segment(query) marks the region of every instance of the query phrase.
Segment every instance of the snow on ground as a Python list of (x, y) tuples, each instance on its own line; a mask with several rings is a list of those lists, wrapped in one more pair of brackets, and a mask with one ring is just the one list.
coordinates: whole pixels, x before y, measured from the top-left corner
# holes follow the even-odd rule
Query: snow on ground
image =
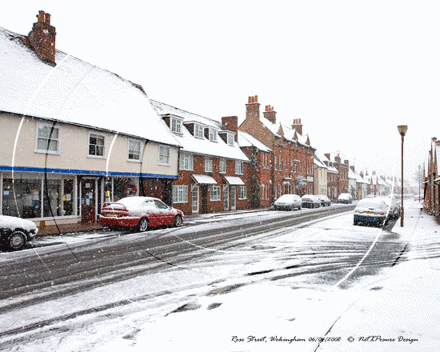
[[(438, 287), (440, 280), (440, 254), (436, 244), (439, 226), (427, 214), (419, 219), (418, 203), (412, 203), (412, 208), (407, 207), (404, 229), (397, 222), (392, 231), (409, 243), (408, 261), (381, 271), (377, 275), (362, 278), (348, 289), (342, 289), (333, 282), (318, 281), (314, 275), (301, 275), (278, 280), (270, 280), (276, 275), (284, 273), (289, 266), (305, 265), (314, 258), (317, 242), (334, 241), (361, 241), (364, 235), (372, 239), (382, 234), (380, 229), (352, 226), (352, 215), (334, 216), (324, 221), (315, 222), (311, 227), (294, 226), (278, 237), (252, 239), (233, 249), (218, 252), (213, 255), (179, 267), (105, 286), (83, 293), (62, 298), (0, 315), (2, 331), (77, 312), (79, 307), (85, 311), (94, 307), (115, 304), (114, 308), (81, 315), (65, 322), (59, 321), (41, 329), (38, 340), (20, 343), (12, 347), (6, 345), (7, 339), (0, 339), (0, 347), (3, 342), (7, 351), (177, 351), (315, 351), (319, 344), (318, 351), (435, 351), (440, 349), (440, 322)], [(319, 343), (319, 337), (326, 337), (334, 340)], [(12, 303), (13, 298), (1, 304)], [(257, 271), (260, 275), (248, 275)], [(25, 332), (22, 337), (27, 341)]]

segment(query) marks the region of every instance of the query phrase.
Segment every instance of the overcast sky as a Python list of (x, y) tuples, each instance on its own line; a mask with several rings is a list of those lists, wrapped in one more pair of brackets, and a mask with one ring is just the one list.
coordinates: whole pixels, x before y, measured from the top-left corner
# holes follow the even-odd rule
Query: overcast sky
[(224, 116), (238, 115), (240, 123), (244, 118), (248, 95), (258, 95), (262, 112), (265, 105), (273, 105), (278, 120), (290, 126), (295, 118), (302, 118), (304, 134), (309, 134), (312, 145), (322, 153), (338, 151), (360, 170), (375, 170), (384, 175), (400, 175), (400, 138), (396, 125), (408, 124), (408, 132), (405, 138), (405, 177), (412, 178), (417, 166), (425, 161), (431, 137), (439, 137), (440, 95), (440, 20), (440, 3), (436, 1), (227, 1), (112, 1), (78, 0), (74, 2), (23, 0), (1, 4), (0, 26), (20, 34), (29, 34), (39, 9), (52, 14), (51, 24), (57, 28), (56, 47), (60, 50), (142, 85), (150, 98), (217, 120)]

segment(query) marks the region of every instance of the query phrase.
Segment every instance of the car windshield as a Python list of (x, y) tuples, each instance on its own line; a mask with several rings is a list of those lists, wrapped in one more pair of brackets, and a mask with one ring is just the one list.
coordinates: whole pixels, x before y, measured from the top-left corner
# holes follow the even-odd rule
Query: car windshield
[(382, 200), (380, 199), (364, 199), (359, 202), (356, 208), (356, 209), (367, 208), (377, 208), (384, 209), (388, 208), (387, 204)]

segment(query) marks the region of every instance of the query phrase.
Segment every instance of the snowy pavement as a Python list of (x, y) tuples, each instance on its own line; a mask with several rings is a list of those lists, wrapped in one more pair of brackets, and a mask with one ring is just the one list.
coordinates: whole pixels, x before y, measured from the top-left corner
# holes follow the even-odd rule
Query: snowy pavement
[[(402, 256), (406, 259), (372, 276), (365, 276), (343, 290), (341, 282), (348, 279), (347, 270), (333, 281), (314, 275), (302, 275), (274, 280), (275, 276), (279, 276), (290, 268), (303, 265), (312, 260), (315, 254), (307, 249), (313, 239), (321, 241), (341, 240), (352, 241), (363, 237), (379, 238), (375, 245), (381, 246), (381, 229), (352, 226), (352, 215), (333, 216), (321, 221), (313, 221), (310, 227), (296, 226), (277, 237), (250, 239), (236, 249), (226, 250), (188, 264), (72, 295), (0, 315), (0, 350), (6, 351), (221, 351), (438, 351), (440, 347), (440, 314), (439, 310), (440, 256), (438, 236), (439, 225), (428, 215), (419, 213), (418, 203), (412, 202), (406, 207), (405, 227), (401, 229), (398, 221), (391, 232), (409, 244)], [(17, 329), (15, 336), (3, 336), (2, 332)], [(15, 302), (11, 299), (0, 302), (0, 308)], [(32, 327), (28, 331), (19, 331), (22, 326)], [(42, 324), (38, 329), (31, 324)], [(303, 254), (297, 257), (298, 249)]]

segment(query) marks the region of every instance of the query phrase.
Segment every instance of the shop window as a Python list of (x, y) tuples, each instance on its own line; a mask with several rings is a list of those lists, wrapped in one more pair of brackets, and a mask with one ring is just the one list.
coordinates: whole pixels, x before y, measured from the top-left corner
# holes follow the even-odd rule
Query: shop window
[(11, 176), (5, 175), (3, 179), (2, 213), (6, 215), (26, 218), (57, 217), (74, 215), (74, 201), (75, 197), (74, 190), (74, 176), (44, 177), (44, 174), (30, 174), (20, 173), (15, 175), (13, 180)]

